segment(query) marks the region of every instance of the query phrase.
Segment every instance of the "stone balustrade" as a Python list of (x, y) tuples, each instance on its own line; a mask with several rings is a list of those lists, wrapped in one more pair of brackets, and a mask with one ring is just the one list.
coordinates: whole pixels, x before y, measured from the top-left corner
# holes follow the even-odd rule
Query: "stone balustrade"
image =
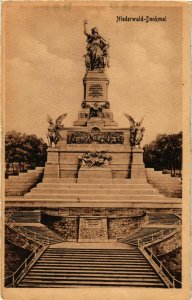
[(7, 240), (11, 243), (21, 248), (28, 250), (32, 252), (38, 245), (38, 243), (34, 240), (29, 238), (23, 234), (17, 231), (17, 229), (9, 227), (8, 225), (5, 225), (5, 236), (6, 240)]

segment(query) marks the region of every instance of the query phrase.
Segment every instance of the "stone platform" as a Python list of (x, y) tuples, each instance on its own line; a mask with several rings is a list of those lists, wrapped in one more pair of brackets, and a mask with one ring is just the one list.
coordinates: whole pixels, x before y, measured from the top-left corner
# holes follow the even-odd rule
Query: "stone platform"
[(103, 179), (93, 178), (89, 179), (85, 178), (44, 178), (42, 183), (40, 183), (22, 198), (16, 197), (11, 197), (7, 198), (6, 203), (7, 206), (11, 206), (54, 207), (117, 207), (162, 208), (181, 208), (181, 199), (173, 198), (168, 198), (162, 195), (147, 182), (146, 179)]

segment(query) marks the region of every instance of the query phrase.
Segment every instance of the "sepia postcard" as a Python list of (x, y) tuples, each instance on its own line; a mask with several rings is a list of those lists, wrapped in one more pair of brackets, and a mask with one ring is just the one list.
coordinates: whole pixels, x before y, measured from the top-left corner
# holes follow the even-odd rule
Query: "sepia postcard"
[(189, 97), (190, 41), (190, 3), (183, 1), (3, 1), (2, 6), (2, 171), (2, 263), (1, 290), (3, 299), (71, 299), (94, 300), (99, 299), (140, 300), (161, 299), (188, 300), (190, 296), (190, 112)]

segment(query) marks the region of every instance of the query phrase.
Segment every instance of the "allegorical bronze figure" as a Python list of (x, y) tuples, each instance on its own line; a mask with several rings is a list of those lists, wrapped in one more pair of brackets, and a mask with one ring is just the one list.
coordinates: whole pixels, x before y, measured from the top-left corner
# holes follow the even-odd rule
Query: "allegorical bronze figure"
[(52, 147), (53, 143), (55, 146), (60, 139), (61, 139), (59, 131), (65, 126), (60, 123), (62, 122), (65, 117), (66, 119), (67, 114), (62, 114), (56, 119), (55, 124), (52, 118), (48, 115), (47, 116), (47, 120), (49, 123), (50, 124), (48, 128), (47, 139), (48, 137), (48, 146), (51, 147)]
[(107, 65), (109, 68), (109, 56), (108, 51), (109, 45), (105, 39), (100, 35), (97, 28), (95, 27), (91, 29), (91, 34), (87, 33), (86, 25), (88, 20), (84, 20), (84, 33), (87, 37), (87, 45), (86, 50), (87, 48), (87, 53), (85, 56), (85, 63), (87, 70), (87, 71), (100, 70), (104, 70)]
[(135, 122), (133, 118), (129, 115), (128, 114), (124, 114), (126, 117), (130, 122), (130, 140), (131, 146), (136, 147), (134, 148), (139, 148), (140, 146), (140, 142), (142, 141), (145, 129), (144, 127), (141, 127), (141, 125), (143, 121), (144, 117), (142, 118), (140, 122)]

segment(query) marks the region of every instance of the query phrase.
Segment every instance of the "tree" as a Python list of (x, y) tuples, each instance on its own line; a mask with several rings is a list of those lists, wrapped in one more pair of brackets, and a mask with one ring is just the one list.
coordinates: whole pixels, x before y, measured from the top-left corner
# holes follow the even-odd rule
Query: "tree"
[(14, 172), (14, 168), (15, 164), (19, 164), (19, 171), (21, 171), (23, 165), (27, 165), (29, 169), (34, 168), (37, 166), (44, 166), (44, 165), (46, 161), (46, 152), (47, 146), (41, 138), (37, 138), (37, 136), (35, 135), (28, 135), (19, 133), (15, 131), (11, 131), (6, 133), (5, 140), (5, 155), (6, 165), (8, 166), (12, 165), (13, 170)]
[(176, 172), (177, 169), (181, 170), (182, 166), (182, 132), (177, 133), (179, 134), (175, 134), (165, 135), (167, 134), (158, 135), (156, 139), (149, 144), (145, 145), (144, 148), (144, 160), (146, 167), (152, 167), (156, 169), (161, 170), (166, 169), (171, 170), (171, 174), (175, 176)]

